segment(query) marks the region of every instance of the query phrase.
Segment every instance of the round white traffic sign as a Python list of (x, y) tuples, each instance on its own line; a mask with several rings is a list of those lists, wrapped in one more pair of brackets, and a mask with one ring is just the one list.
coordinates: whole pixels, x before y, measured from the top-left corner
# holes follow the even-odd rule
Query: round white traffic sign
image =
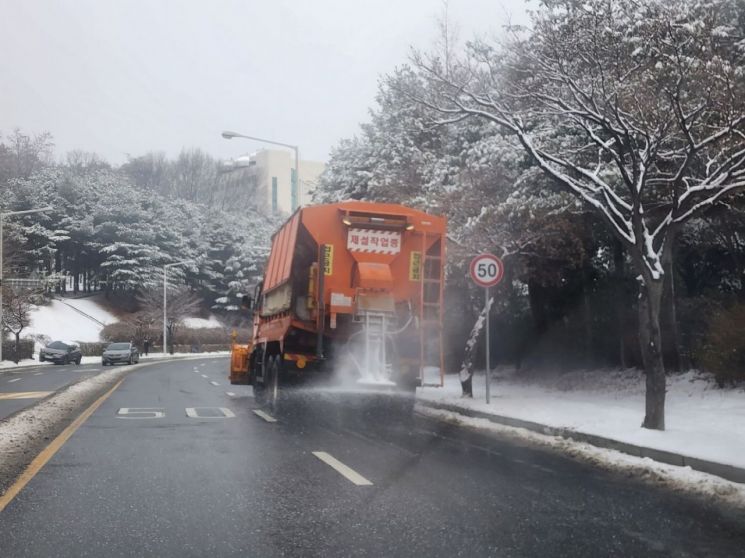
[(470, 268), (470, 275), (474, 282), (478, 285), (486, 288), (494, 286), (500, 282), (504, 274), (504, 266), (501, 260), (496, 256), (489, 254), (482, 254), (477, 256), (471, 261)]

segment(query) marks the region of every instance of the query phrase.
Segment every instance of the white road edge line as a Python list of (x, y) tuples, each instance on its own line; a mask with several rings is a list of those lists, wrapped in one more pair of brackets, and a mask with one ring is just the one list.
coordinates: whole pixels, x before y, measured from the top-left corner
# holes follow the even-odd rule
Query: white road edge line
[(221, 384), (217, 383), (219, 382), (213, 381), (208, 382), (214, 386), (218, 386)]
[(254, 414), (255, 414), (267, 422), (272, 423), (277, 422), (277, 420), (273, 417), (261, 410), (253, 410)]
[(326, 452), (321, 451), (313, 452), (313, 455), (334, 469), (354, 484), (358, 486), (368, 486), (373, 485), (373, 483), (361, 475)]

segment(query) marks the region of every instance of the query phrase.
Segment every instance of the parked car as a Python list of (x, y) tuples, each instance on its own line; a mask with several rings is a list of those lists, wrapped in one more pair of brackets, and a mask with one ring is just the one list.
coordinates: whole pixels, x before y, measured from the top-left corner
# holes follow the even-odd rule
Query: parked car
[(139, 362), (139, 352), (136, 346), (131, 343), (126, 343), (119, 342), (108, 345), (102, 354), (102, 365), (112, 365), (116, 363), (124, 363), (131, 364)]
[(69, 364), (73, 362), (79, 365), (82, 359), (82, 353), (79, 345), (73, 342), (53, 341), (39, 351), (39, 362), (51, 361), (55, 364)]

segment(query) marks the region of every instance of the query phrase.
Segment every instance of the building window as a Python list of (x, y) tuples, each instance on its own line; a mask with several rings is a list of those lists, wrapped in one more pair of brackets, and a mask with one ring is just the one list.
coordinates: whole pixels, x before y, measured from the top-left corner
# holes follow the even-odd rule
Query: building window
[(298, 193), (297, 174), (295, 169), (291, 169), (291, 208), (293, 212), (297, 209), (298, 205)]
[(278, 209), (278, 192), (277, 177), (273, 176), (271, 179), (272, 189), (272, 196), (271, 200), (272, 206), (272, 213), (276, 213)]

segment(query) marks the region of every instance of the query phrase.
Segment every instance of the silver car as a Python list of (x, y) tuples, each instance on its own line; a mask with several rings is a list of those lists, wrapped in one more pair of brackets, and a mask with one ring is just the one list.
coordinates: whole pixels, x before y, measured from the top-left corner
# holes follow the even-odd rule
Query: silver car
[(53, 341), (39, 351), (39, 362), (51, 361), (55, 364), (69, 364), (74, 362), (79, 365), (82, 359), (82, 353), (78, 344), (73, 342)]
[(106, 348), (102, 354), (102, 366), (113, 365), (117, 363), (122, 363), (131, 364), (139, 362), (139, 352), (133, 343), (112, 343)]

